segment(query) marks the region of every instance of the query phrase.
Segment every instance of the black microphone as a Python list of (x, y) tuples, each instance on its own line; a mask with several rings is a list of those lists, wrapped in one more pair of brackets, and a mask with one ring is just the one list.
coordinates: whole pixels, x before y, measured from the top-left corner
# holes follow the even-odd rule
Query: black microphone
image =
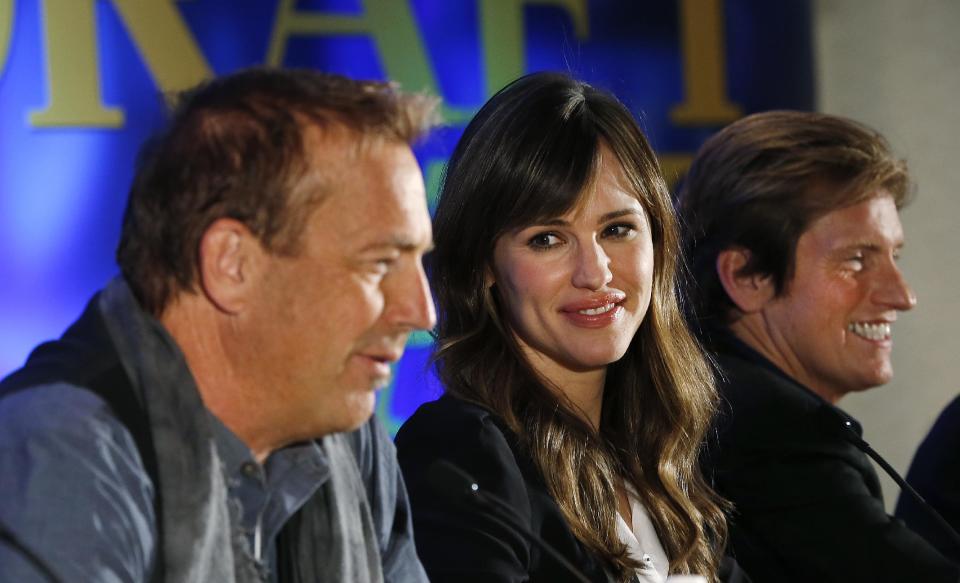
[(436, 492), (457, 503), (465, 502), (478, 504), (488, 510), (493, 511), (495, 515), (489, 517), (509, 529), (519, 531), (529, 540), (538, 546), (572, 574), (579, 582), (590, 583), (585, 575), (559, 552), (520, 521), (508, 504), (495, 495), (482, 490), (474, 479), (462, 469), (447, 460), (439, 459), (428, 468), (426, 474), (427, 479)]
[(868, 444), (857, 431), (853, 421), (846, 417), (838, 410), (829, 406), (824, 406), (820, 409), (825, 424), (829, 430), (839, 434), (842, 438), (851, 443), (877, 463), (898, 485), (902, 491), (907, 492), (928, 514), (943, 530), (956, 545), (960, 548), (960, 536), (946, 520), (908, 483), (895, 471), (893, 467)]

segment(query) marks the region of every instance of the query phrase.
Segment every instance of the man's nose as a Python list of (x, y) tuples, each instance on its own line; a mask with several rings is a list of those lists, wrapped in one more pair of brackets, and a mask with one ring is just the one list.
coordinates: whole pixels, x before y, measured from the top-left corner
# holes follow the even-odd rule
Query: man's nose
[(601, 289), (612, 280), (612, 273), (610, 267), (610, 259), (602, 245), (592, 240), (579, 247), (574, 258), (575, 263), (572, 282), (575, 287), (593, 290)]
[(394, 324), (410, 330), (418, 329), (423, 330), (430, 330), (434, 328), (436, 321), (436, 313), (427, 278), (421, 262), (416, 260), (416, 266), (398, 287), (396, 291), (397, 297), (395, 304), (392, 308)]
[(882, 275), (875, 293), (875, 300), (879, 303), (894, 309), (904, 311), (912, 309), (917, 304), (917, 299), (912, 289), (907, 282), (902, 272), (895, 263), (891, 263)]

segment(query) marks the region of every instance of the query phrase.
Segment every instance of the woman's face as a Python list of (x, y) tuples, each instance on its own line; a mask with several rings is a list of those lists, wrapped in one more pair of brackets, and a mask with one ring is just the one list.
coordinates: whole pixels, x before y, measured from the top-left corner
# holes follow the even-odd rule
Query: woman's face
[(586, 194), (584, 201), (566, 215), (504, 234), (496, 241), (492, 273), (488, 273), (488, 283), (495, 283), (498, 296), (524, 353), (537, 371), (551, 379), (561, 378), (565, 372), (583, 372), (601, 369), (621, 358), (627, 350), (647, 311), (651, 296), (654, 256), (649, 220), (638, 199), (630, 193), (619, 162), (611, 152), (604, 147), (594, 192)]

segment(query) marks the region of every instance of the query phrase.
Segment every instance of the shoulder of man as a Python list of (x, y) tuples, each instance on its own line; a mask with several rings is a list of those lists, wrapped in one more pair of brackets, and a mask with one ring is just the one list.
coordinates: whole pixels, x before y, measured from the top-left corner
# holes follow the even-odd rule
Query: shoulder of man
[[(133, 436), (101, 397), (86, 388), (60, 381), (19, 388), (0, 397), (0, 477), (0, 521), (24, 547), (35, 554), (63, 580), (106, 581), (145, 581), (153, 560), (155, 545), (154, 487), (143, 465)], [(19, 552), (8, 546), (0, 550), (0, 580), (43, 580)]]
[(759, 435), (802, 435), (809, 439), (837, 442), (835, 431), (824, 431), (825, 418), (822, 409), (831, 405), (769, 365), (748, 360), (735, 355), (719, 354), (716, 359), (718, 366), (720, 402), (718, 409), (718, 426), (722, 434), (727, 431), (726, 439), (735, 441), (740, 437), (753, 440)]
[[(720, 384), (721, 399), (716, 425), (716, 435), (709, 440), (709, 455), (704, 459), (705, 469), (723, 482), (730, 480), (745, 481), (753, 476), (771, 479), (781, 468), (785, 480), (792, 484), (800, 484), (798, 477), (803, 475), (829, 477), (842, 487), (837, 492), (850, 490), (875, 497), (880, 497), (880, 487), (876, 473), (865, 454), (843, 435), (848, 429), (843, 425), (848, 419), (859, 434), (859, 424), (841, 411), (779, 372), (757, 363), (733, 357), (717, 359), (727, 377)], [(810, 491), (799, 488), (796, 496), (803, 497)]]

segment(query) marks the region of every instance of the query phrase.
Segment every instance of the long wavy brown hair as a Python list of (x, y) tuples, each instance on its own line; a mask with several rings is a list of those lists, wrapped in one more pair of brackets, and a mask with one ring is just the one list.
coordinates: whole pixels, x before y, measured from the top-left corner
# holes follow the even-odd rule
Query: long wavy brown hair
[[(697, 461), (717, 403), (711, 370), (681, 315), (677, 273), (680, 252), (676, 221), (667, 189), (651, 147), (631, 114), (614, 96), (558, 73), (538, 73), (514, 81), (485, 104), (468, 126), (448, 165), (434, 221), (436, 249), (430, 259), (429, 271), (440, 312), (435, 362), (446, 392), (491, 409), (519, 436), (576, 537), (619, 578), (626, 581), (640, 564), (629, 557), (616, 532), (617, 485), (621, 479), (633, 485), (652, 520), (675, 573), (698, 573), (714, 579), (727, 534), (722, 501), (705, 483)], [(579, 204), (597, 172), (600, 148), (605, 145), (616, 155), (633, 190), (651, 220), (655, 257), (651, 307), (624, 357), (607, 368), (599, 429), (591, 428), (562, 393), (534, 371), (522, 355), (495, 288), (485, 285), (484, 274), (491, 266), (496, 239), (507, 232), (565, 214)]]

